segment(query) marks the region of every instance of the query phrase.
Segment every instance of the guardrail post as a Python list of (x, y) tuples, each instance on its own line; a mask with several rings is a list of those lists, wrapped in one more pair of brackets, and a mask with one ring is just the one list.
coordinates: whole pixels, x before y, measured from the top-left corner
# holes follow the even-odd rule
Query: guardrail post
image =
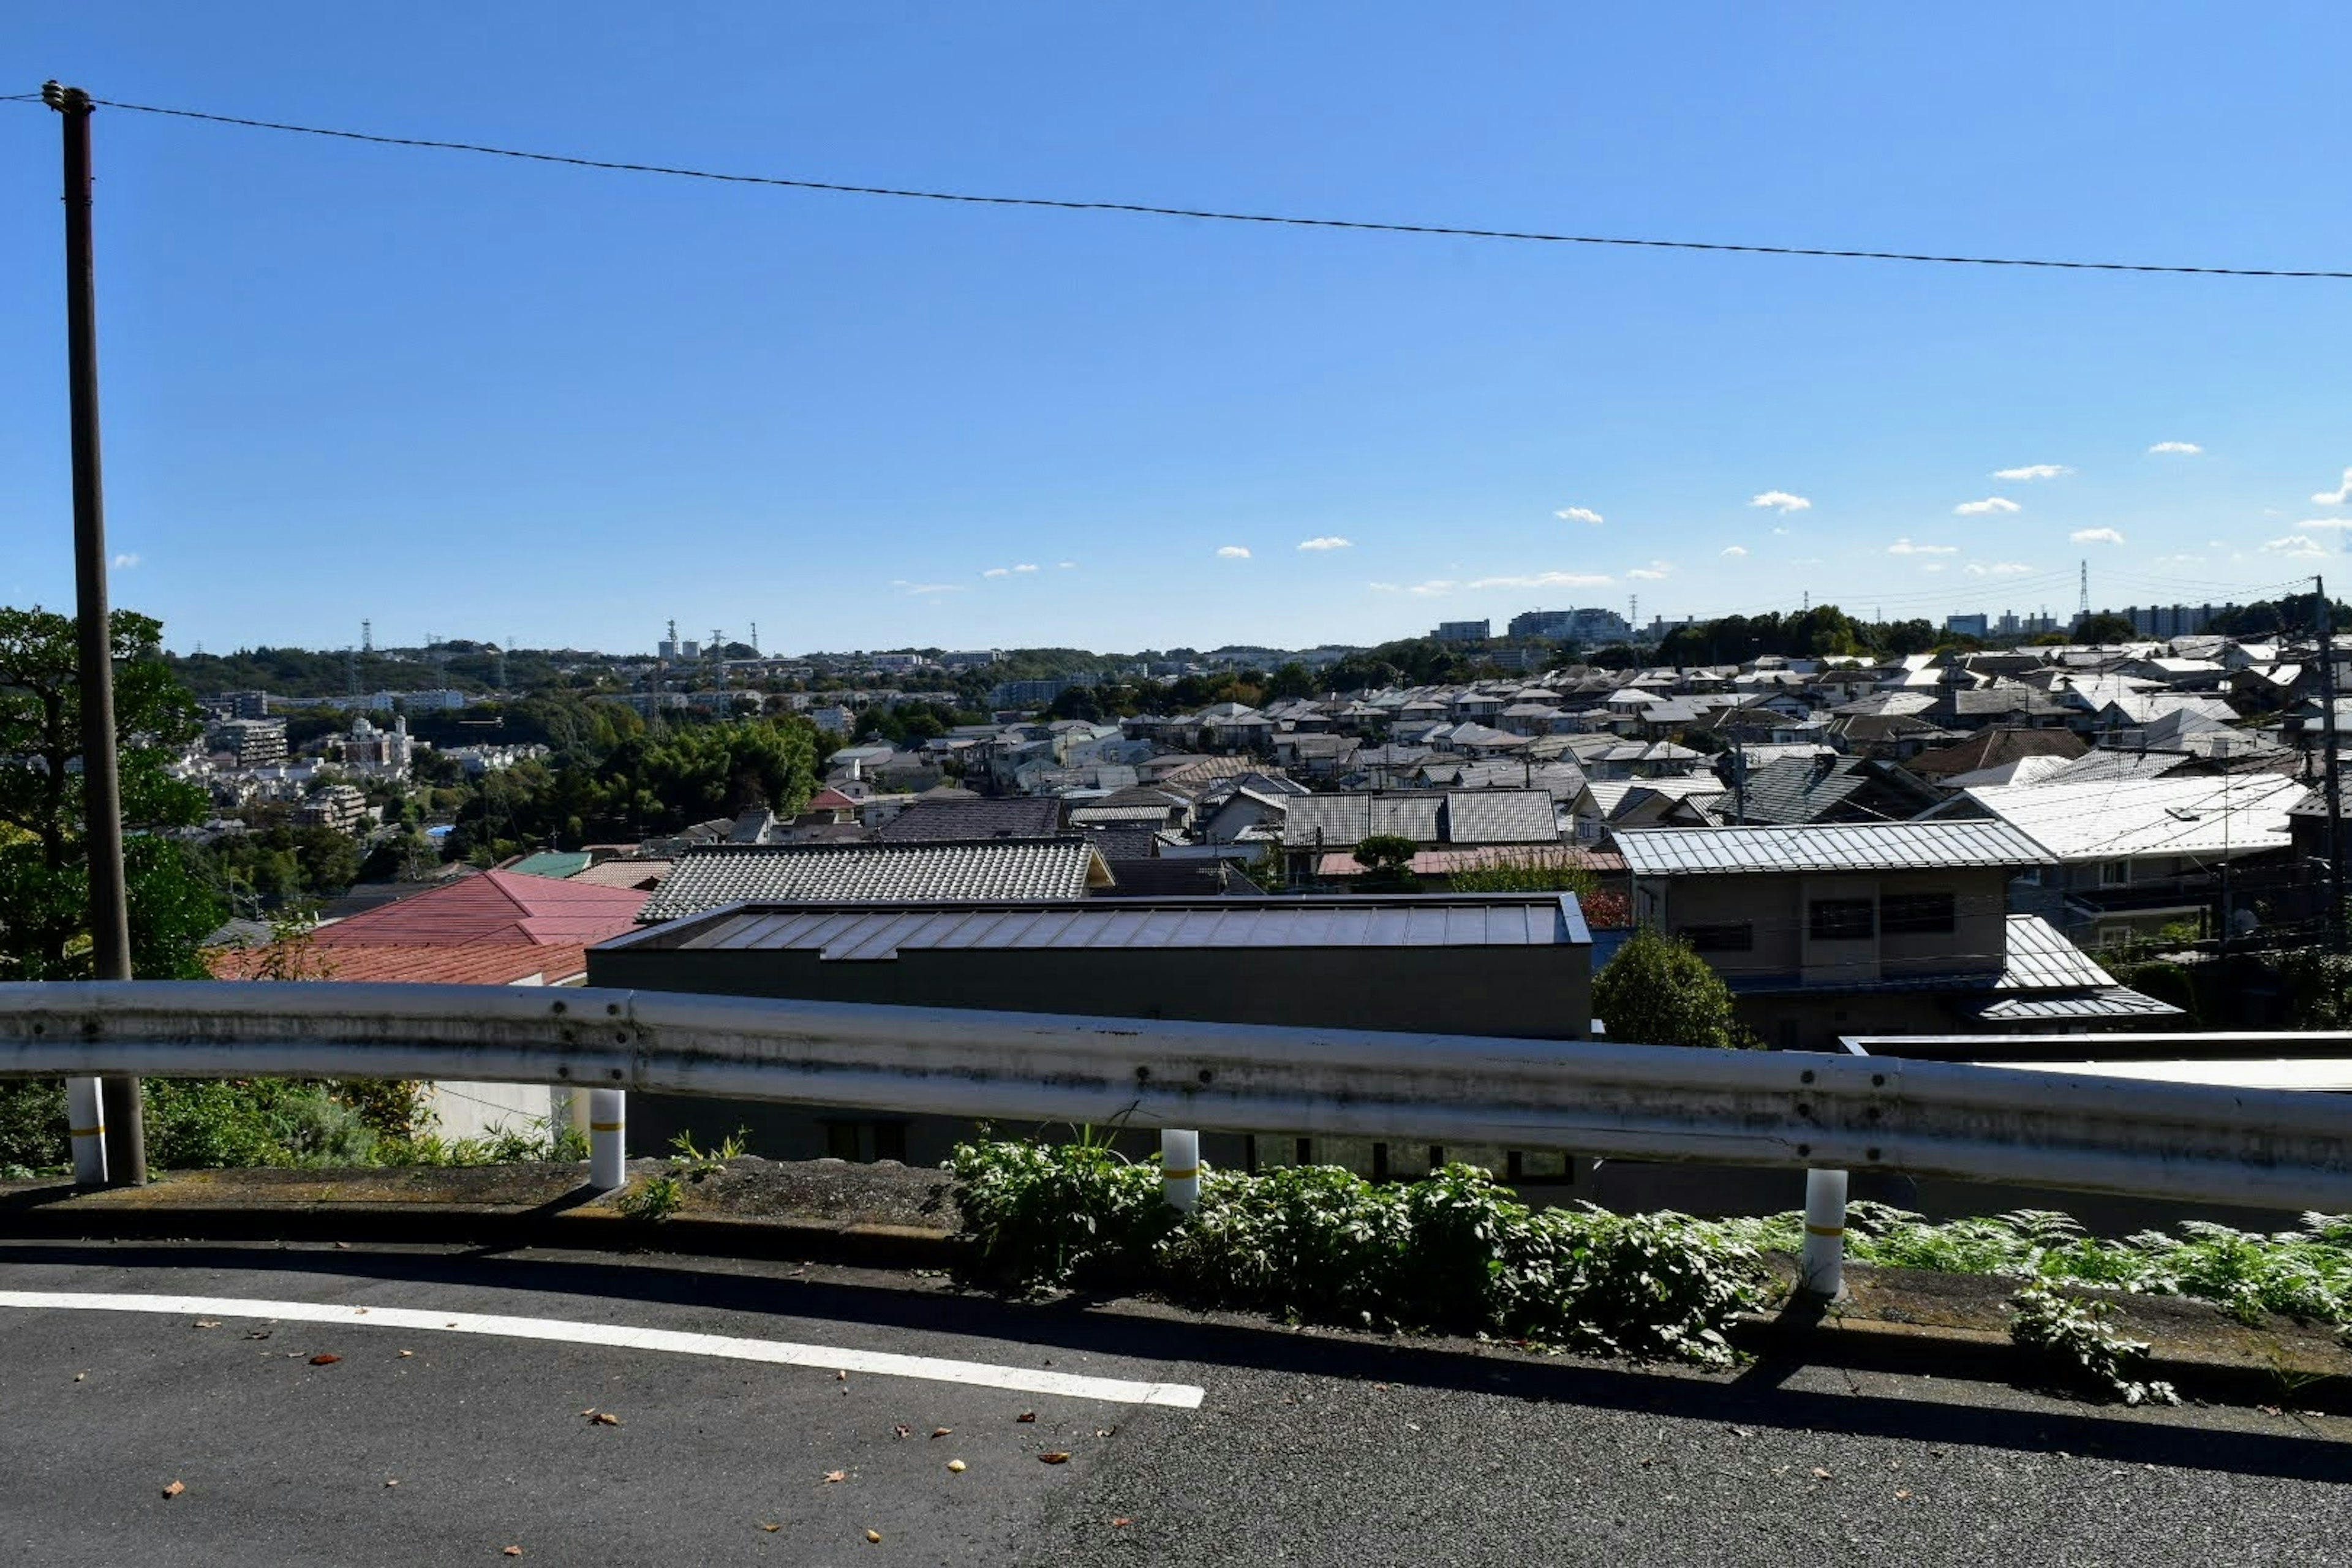
[(625, 1157), (625, 1090), (595, 1089), (590, 1092), (590, 1188), (598, 1191), (612, 1191), (626, 1184)]
[(80, 1185), (104, 1185), (108, 1177), (101, 1079), (95, 1077), (72, 1077), (66, 1079), (68, 1111), (75, 1182)]
[(1843, 1238), (1845, 1234), (1848, 1175), (1844, 1170), (1809, 1169), (1806, 1173), (1805, 1231), (1801, 1258), (1801, 1286), (1808, 1293), (1832, 1300), (1843, 1292)]
[(1198, 1202), (1201, 1188), (1198, 1131), (1166, 1129), (1161, 1131), (1161, 1173), (1165, 1200), (1179, 1211), (1190, 1211)]

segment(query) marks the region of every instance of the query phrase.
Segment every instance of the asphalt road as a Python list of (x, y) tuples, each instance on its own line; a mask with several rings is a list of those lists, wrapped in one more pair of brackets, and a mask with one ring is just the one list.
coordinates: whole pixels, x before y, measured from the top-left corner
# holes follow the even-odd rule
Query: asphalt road
[(0, 1290), (209, 1296), (453, 1314), (486, 1314), (748, 1338), (1202, 1389), (1199, 1409), (907, 1376), (748, 1362), (693, 1352), (370, 1322), (0, 1306), (0, 1561), (386, 1564), (510, 1561), (550, 1563), (2352, 1563), (2352, 1422), (2282, 1411), (2122, 1412), (1956, 1380), (1764, 1363), (1723, 1379), (1482, 1352), (1474, 1347), (1314, 1335), (1139, 1308), (1013, 1308), (910, 1276), (719, 1260), (410, 1249), (0, 1244)]

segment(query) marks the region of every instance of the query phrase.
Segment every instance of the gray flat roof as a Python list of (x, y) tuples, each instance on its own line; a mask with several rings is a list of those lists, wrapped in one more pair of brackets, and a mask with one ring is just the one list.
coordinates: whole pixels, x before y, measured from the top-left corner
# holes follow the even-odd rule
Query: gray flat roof
[(1633, 876), (1727, 873), (1895, 870), (2054, 865), (2055, 856), (2024, 833), (2004, 822), (1986, 820), (1939, 820), (1848, 825), (1637, 829), (1617, 833), (1614, 842)]
[(704, 951), (816, 952), (824, 961), (888, 961), (903, 952), (1111, 949), (1293, 949), (1589, 945), (1591, 938), (1572, 895), (1431, 895), (1095, 900), (960, 904), (744, 904), (636, 935), (608, 945)]

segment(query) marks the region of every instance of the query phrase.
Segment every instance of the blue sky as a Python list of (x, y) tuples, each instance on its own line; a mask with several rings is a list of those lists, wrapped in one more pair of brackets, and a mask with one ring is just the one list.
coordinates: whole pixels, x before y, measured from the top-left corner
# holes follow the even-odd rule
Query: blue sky
[[(2101, 605), (2219, 597), (2320, 570), (2344, 575), (2352, 443), (2352, 282), (2147, 277), (1600, 249), (953, 205), (727, 185), (368, 146), (100, 110), (98, 216), (108, 494), (117, 601), (163, 616), (174, 647), (349, 643), (365, 615), (383, 645), (442, 636), (646, 649), (667, 617), (778, 647), (1367, 642), (1457, 619), (1593, 602), (1680, 616), (1832, 599), (1864, 614), (2072, 607), (2080, 558)], [(2242, 266), (2352, 266), (2352, 205), (2341, 198), (2342, 72), (2352, 21), (2339, 5), (947, 6), (97, 4), (0, 20), (0, 57), (112, 99), (353, 129), (820, 180), (1584, 233)], [(0, 333), (16, 372), (0, 390), (0, 603), (71, 601), (54, 116), (0, 103)]]

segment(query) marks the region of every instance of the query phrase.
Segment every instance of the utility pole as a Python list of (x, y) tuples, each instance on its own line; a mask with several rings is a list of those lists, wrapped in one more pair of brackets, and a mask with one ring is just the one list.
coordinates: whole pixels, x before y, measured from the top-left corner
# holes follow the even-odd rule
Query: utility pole
[(2325, 848), (2328, 863), (2328, 900), (2326, 927), (2331, 951), (2342, 954), (2347, 946), (2344, 853), (2341, 816), (2343, 806), (2331, 609), (2322, 575), (2314, 575), (2316, 611), (2324, 758)]
[[(86, 90), (44, 82), (42, 100), (62, 116), (69, 401), (85, 829), (89, 879), (93, 976), (100, 980), (130, 980), (131, 972), (114, 706), (99, 417), (92, 217), (92, 103)], [(141, 1089), (138, 1079), (116, 1074), (104, 1079), (101, 1098), (110, 1183), (125, 1185), (144, 1185), (146, 1173)]]

